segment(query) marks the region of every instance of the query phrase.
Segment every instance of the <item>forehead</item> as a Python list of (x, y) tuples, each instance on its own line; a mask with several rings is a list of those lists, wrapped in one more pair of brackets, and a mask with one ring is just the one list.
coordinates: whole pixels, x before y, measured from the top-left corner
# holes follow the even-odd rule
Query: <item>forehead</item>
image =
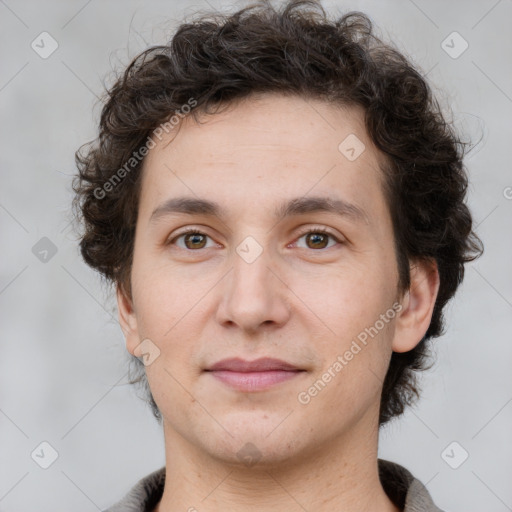
[(271, 202), (282, 203), (283, 197), (331, 195), (336, 191), (343, 193), (341, 199), (358, 205), (362, 210), (382, 206), (382, 157), (369, 138), (364, 125), (364, 111), (358, 108), (337, 106), (318, 100), (271, 94), (248, 97), (227, 106), (221, 112), (210, 114), (199, 113), (197, 121), (190, 115), (150, 151), (144, 162), (140, 214), (147, 217), (152, 214), (151, 206), (173, 197), (183, 196), (214, 197), (217, 202), (243, 207)]

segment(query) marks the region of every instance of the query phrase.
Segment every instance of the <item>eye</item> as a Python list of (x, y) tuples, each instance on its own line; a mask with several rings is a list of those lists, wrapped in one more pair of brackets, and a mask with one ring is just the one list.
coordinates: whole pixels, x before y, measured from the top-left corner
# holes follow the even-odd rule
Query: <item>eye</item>
[[(322, 228), (314, 228), (316, 229), (311, 229), (301, 235), (297, 240), (305, 239), (306, 246), (301, 248), (312, 249), (325, 249), (331, 247), (337, 243), (340, 243), (340, 240), (328, 231)], [(333, 244), (329, 245), (330, 238)]]
[[(322, 228), (313, 228), (301, 234), (295, 243), (299, 248), (314, 249), (325, 249), (342, 242), (333, 234)], [(210, 236), (194, 228), (190, 228), (171, 239), (168, 242), (169, 245), (176, 245), (182, 249), (192, 251), (216, 246), (212, 240), (212, 245), (207, 245), (208, 239), (211, 240)], [(297, 243), (303, 238), (306, 245), (302, 246)]]
[[(208, 248), (206, 244), (209, 237), (208, 235), (195, 229), (188, 229), (188, 230), (178, 235), (172, 239), (167, 243), (171, 244), (175, 244), (179, 247), (186, 250), (194, 250)], [(183, 244), (177, 243), (177, 242), (182, 240)]]

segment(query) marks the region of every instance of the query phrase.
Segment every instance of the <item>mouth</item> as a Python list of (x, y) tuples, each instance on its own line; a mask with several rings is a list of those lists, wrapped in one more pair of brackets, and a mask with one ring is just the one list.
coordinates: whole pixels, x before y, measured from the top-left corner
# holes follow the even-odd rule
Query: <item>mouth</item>
[(307, 371), (284, 361), (270, 358), (261, 358), (254, 361), (248, 361), (238, 358), (232, 358), (219, 361), (204, 371), (209, 374), (226, 385), (238, 391), (249, 392), (264, 391), (278, 384), (293, 379)]

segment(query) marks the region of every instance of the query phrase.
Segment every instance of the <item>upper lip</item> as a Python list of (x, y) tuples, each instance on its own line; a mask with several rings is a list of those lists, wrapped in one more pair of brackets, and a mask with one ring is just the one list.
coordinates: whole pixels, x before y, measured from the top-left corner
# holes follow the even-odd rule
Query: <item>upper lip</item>
[(272, 358), (264, 357), (253, 361), (249, 361), (239, 358), (232, 358), (224, 359), (207, 368), (206, 371), (222, 371), (245, 372), (253, 372), (274, 371), (278, 370), (285, 371), (297, 371), (301, 369), (291, 364), (281, 360)]

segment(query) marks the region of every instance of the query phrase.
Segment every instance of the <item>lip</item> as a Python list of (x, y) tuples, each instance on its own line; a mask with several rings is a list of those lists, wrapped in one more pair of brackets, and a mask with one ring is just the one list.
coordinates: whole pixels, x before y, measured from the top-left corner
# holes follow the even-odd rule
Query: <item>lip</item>
[(214, 364), (206, 370), (209, 371), (227, 371), (247, 373), (252, 372), (277, 371), (297, 371), (300, 369), (291, 364), (281, 360), (272, 358), (264, 357), (250, 362), (240, 358), (231, 358), (222, 360)]
[(249, 392), (263, 391), (283, 382), (287, 381), (296, 377), (305, 371), (287, 362), (281, 360), (270, 358), (262, 358), (252, 361), (248, 361), (238, 358), (223, 359), (205, 370), (214, 377), (230, 387), (240, 391)]

